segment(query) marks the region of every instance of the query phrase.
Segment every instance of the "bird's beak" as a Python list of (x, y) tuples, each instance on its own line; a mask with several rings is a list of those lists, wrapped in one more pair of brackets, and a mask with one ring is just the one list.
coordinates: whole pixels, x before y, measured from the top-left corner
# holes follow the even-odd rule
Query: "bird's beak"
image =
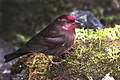
[(80, 24), (80, 22), (76, 20), (75, 19), (75, 23)]

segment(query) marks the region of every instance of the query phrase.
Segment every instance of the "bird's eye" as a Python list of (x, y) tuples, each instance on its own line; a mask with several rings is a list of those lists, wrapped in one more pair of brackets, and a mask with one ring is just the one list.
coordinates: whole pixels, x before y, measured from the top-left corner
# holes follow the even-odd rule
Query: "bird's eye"
[(67, 23), (71, 23), (73, 21), (67, 20)]

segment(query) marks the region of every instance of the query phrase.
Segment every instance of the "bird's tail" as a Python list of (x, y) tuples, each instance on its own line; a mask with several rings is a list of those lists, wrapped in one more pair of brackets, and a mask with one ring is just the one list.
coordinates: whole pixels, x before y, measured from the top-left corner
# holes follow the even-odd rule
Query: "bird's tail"
[(24, 55), (30, 52), (20, 53), (17, 51), (15, 52), (14, 52), (10, 54), (8, 54), (4, 56), (5, 62), (5, 63), (10, 61), (14, 59)]

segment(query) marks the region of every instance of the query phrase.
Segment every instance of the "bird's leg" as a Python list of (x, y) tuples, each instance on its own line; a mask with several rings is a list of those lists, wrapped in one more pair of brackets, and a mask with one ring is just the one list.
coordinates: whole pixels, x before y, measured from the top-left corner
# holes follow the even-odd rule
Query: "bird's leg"
[(64, 60), (58, 61), (53, 61), (50, 57), (49, 55), (48, 59), (50, 60), (51, 64), (58, 65), (63, 62), (64, 62)]
[(51, 63), (48, 67), (49, 71), (50, 70), (52, 65), (58, 65), (62, 63), (63, 62), (65, 61), (63, 60), (62, 60), (59, 62), (54, 62), (52, 59), (48, 58), (49, 59)]
[(58, 65), (63, 62), (63, 60), (58, 62), (56, 60), (54, 63), (54, 61), (50, 59), (51, 64)]
[(63, 58), (65, 57), (65, 54), (63, 54), (59, 56), (62, 58), (60, 61), (53, 61), (52, 58), (53, 60), (53, 56), (51, 59), (51, 56), (48, 56), (48, 58), (51, 63), (48, 68), (50, 71), (50, 67), (53, 65), (58, 65), (62, 63), (62, 62), (66, 62), (65, 61)]

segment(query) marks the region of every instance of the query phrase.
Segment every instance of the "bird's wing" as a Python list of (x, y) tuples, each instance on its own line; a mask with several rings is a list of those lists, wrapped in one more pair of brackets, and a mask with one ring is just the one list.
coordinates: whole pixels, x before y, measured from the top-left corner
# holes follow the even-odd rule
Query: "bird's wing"
[(57, 37), (59, 36), (52, 38), (54, 37), (45, 37), (44, 39), (46, 43), (51, 44), (56, 44), (56, 45), (60, 44), (60, 45), (64, 43), (64, 40), (62, 36)]
[(52, 49), (56, 48), (61, 46), (65, 43), (64, 36), (63, 32), (54, 31), (50, 31), (46, 32), (45, 30), (45, 33), (47, 34), (39, 33), (36, 35), (31, 39), (27, 42), (23, 48), (24, 49), (31, 52), (44, 52), (45, 50)]

